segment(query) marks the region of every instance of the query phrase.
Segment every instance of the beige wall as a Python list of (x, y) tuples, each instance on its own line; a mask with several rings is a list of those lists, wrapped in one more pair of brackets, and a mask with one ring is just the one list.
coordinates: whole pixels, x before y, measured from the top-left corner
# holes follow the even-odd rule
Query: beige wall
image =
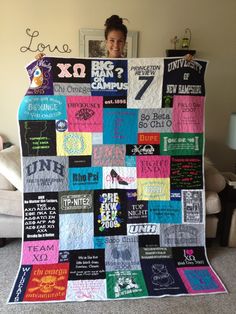
[[(175, 35), (182, 36), (186, 27), (192, 28), (192, 42), (191, 46), (197, 50), (197, 57), (210, 61), (206, 78), (207, 90), (206, 113), (206, 151), (216, 165), (222, 170), (232, 170), (236, 155), (226, 146), (227, 124), (230, 113), (236, 109), (236, 0), (147, 0), (143, 1), (137, 0), (121, 0), (117, 1), (105, 0), (42, 0), (38, 1), (24, 0), (0, 0), (0, 32), (1, 54), (0, 62), (1, 78), (0, 99), (1, 103), (0, 120), (0, 132), (6, 139), (18, 144), (17, 110), (20, 102), (28, 86), (28, 78), (24, 68), (35, 56), (34, 52), (21, 53), (19, 47), (29, 45), (29, 39), (25, 32), (26, 28), (39, 31), (39, 37), (35, 38), (34, 50), (38, 43), (62, 46), (65, 42), (72, 49), (71, 53), (62, 55), (77, 57), (79, 53), (78, 40), (79, 28), (102, 28), (106, 18), (113, 14), (117, 14), (123, 17), (127, 17), (130, 21), (127, 25), (130, 30), (136, 30), (140, 31), (139, 42), (139, 57), (156, 57), (165, 55), (165, 49), (171, 47), (170, 39)], [(61, 55), (49, 53), (45, 49), (48, 55)]]

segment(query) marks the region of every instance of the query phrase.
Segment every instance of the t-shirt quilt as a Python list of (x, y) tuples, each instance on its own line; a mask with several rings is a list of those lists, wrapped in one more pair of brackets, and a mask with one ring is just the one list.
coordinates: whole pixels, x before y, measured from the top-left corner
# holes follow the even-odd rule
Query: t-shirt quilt
[(29, 87), (20, 105), (18, 114), (21, 143), (23, 183), (23, 237), (21, 263), (8, 303), (82, 301), (189, 295), (226, 292), (225, 287), (210, 265), (206, 255), (205, 238), (205, 203), (203, 158), (204, 148), (204, 122), (205, 88), (204, 79), (207, 62), (199, 60), (187, 61), (183, 58), (156, 58), (106, 59), (45, 57), (28, 64), (27, 69), (30, 80)]

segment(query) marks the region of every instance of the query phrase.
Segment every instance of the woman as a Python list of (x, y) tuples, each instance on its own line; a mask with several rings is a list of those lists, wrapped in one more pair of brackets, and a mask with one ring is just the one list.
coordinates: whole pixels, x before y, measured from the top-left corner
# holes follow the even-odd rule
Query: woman
[[(110, 58), (123, 58), (124, 56), (124, 49), (126, 41), (128, 30), (124, 23), (123, 24), (123, 20), (128, 20), (126, 19), (121, 18), (117, 15), (112, 15), (111, 17), (107, 18), (104, 25), (105, 27), (105, 38), (106, 42), (107, 56)], [(192, 55), (188, 54), (184, 57), (187, 61), (192, 61), (193, 57)], [(44, 53), (40, 53), (35, 56), (36, 59), (40, 59), (44, 57), (45, 55)]]
[[(120, 58), (124, 57), (124, 49), (126, 41), (128, 31), (126, 26), (122, 23), (124, 19), (121, 18), (117, 15), (112, 15), (111, 17), (107, 18), (105, 24), (104, 23), (105, 29), (105, 34), (106, 46), (108, 55), (106, 55), (110, 58)], [(193, 57), (191, 54), (187, 54), (183, 57), (188, 61), (192, 61)]]
[(109, 58), (120, 58), (124, 57), (124, 49), (126, 41), (128, 31), (126, 26), (123, 23), (123, 19), (121, 18), (117, 15), (113, 15), (107, 19), (106, 18), (105, 27), (105, 34), (106, 46)]
[[(104, 25), (105, 27), (105, 36), (107, 52), (109, 58), (123, 58), (124, 56), (124, 49), (126, 41), (128, 31), (126, 26), (123, 23), (123, 19), (121, 18), (117, 15), (112, 15), (111, 17), (107, 18)], [(35, 56), (36, 59), (40, 59), (44, 57), (45, 55), (44, 53), (40, 53)]]

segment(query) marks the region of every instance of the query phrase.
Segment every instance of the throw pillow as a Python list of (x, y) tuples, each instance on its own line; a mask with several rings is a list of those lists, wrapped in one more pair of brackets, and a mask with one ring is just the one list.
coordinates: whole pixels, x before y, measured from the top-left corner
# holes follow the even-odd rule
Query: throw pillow
[(14, 145), (10, 147), (2, 150), (1, 152), (0, 150), (0, 173), (9, 180), (11, 184), (15, 186), (18, 190), (23, 191), (22, 181), (21, 178), (21, 165), (20, 148), (16, 146)]

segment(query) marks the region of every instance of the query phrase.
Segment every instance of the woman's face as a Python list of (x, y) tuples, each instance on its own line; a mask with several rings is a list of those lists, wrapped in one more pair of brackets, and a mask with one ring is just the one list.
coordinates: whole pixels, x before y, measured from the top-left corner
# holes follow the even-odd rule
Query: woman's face
[(125, 44), (125, 38), (122, 32), (121, 31), (113, 30), (108, 33), (108, 34), (106, 42), (106, 46), (108, 51), (108, 57), (113, 58), (121, 58), (122, 56)]

